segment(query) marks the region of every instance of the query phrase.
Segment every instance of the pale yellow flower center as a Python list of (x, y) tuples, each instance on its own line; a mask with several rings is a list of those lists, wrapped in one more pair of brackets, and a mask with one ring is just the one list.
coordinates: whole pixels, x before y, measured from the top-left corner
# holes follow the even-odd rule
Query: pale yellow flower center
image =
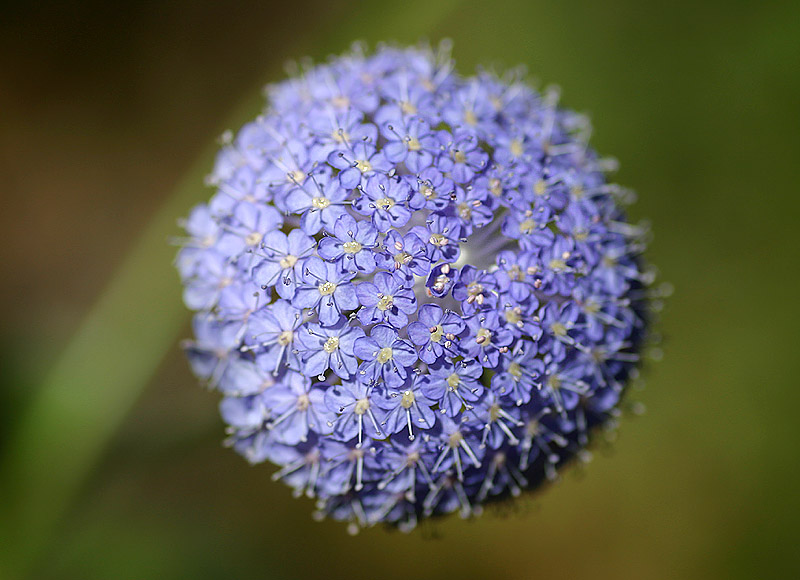
[(329, 337), (323, 345), (323, 349), (326, 353), (330, 354), (337, 350), (339, 346), (339, 337)]
[(249, 246), (254, 246), (260, 243), (263, 237), (261, 233), (255, 232), (251, 232), (246, 236), (245, 241)]
[(408, 253), (404, 251), (394, 255), (394, 260), (396, 264), (401, 265), (405, 265), (409, 263), (414, 258)]
[(429, 240), (431, 244), (438, 246), (443, 246), (447, 245), (449, 241), (447, 237), (439, 233), (435, 233), (431, 235)]
[(382, 364), (384, 364), (391, 360), (393, 356), (393, 350), (389, 347), (385, 347), (380, 349), (377, 355), (377, 361)]
[(524, 220), (520, 223), (519, 227), (519, 231), (523, 234), (528, 235), (532, 233), (536, 228), (537, 224), (534, 220), (529, 218), (529, 219)]
[(343, 244), (343, 249), (345, 253), (351, 254), (355, 254), (362, 250), (362, 244), (357, 241), (350, 241)]
[(308, 409), (310, 405), (310, 399), (308, 395), (304, 393), (299, 396), (297, 400), (296, 407), (298, 411), (304, 411)]
[(525, 274), (519, 265), (514, 265), (509, 269), (508, 274), (509, 278), (514, 281), (523, 281), (525, 278)]
[(294, 266), (298, 259), (295, 255), (287, 255), (281, 259), (279, 263), (282, 269), (288, 269)]
[(380, 199), (375, 202), (378, 209), (386, 211), (390, 210), (395, 204), (395, 202), (393, 199), (386, 197)]
[(358, 415), (364, 415), (370, 407), (369, 399), (363, 398), (357, 400), (354, 407), (354, 413)]
[(411, 103), (407, 101), (400, 101), (400, 107), (402, 112), (408, 115), (413, 115), (417, 113), (417, 108)]
[(458, 431), (451, 434), (448, 440), (448, 444), (451, 448), (455, 448), (459, 446), (463, 438), (462, 434)]
[(515, 325), (522, 320), (522, 310), (518, 307), (510, 308), (504, 311), (504, 316), (507, 322)]
[(278, 337), (277, 341), (280, 346), (288, 346), (292, 342), (293, 338), (293, 333), (291, 330), (287, 330), (280, 333)]
[(484, 347), (484, 348), (491, 344), (491, 330), (484, 328), (480, 328), (476, 334), (476, 342)]
[(329, 199), (325, 197), (314, 197), (312, 200), (312, 204), (314, 208), (321, 210), (328, 207), (332, 204)]

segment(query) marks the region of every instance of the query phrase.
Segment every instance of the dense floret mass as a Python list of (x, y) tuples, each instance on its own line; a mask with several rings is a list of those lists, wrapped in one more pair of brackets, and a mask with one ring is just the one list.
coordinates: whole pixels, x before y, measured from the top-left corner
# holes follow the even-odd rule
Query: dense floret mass
[(194, 312), (194, 338), (185, 345), (194, 372), (224, 396), (220, 406), (233, 447), (253, 463), (269, 461), (279, 466), (274, 477), (318, 502), (318, 512), (358, 527), (384, 522), (409, 530), (422, 518), (457, 511), (464, 516), (480, 511), (483, 504), (538, 487), (587, 446), (592, 429), (615, 418), (626, 383), (635, 369), (645, 332), (647, 275), (642, 267), (643, 230), (627, 223), (622, 206), (628, 193), (606, 179), (613, 163), (599, 157), (587, 144), (590, 127), (585, 117), (558, 107), (556, 91), (535, 92), (515, 74), (498, 76), (485, 71), (467, 79), (455, 73), (447, 50), (383, 47), (368, 56), (359, 49), (268, 88), (264, 113), (225, 141), (209, 181), (217, 189), (209, 203), (196, 206), (184, 224), (189, 235), (177, 257), (186, 303)]

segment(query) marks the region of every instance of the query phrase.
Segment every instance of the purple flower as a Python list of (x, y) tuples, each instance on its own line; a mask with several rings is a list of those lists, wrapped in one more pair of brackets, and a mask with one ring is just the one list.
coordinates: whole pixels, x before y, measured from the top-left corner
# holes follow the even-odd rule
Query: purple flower
[(294, 188), (286, 199), (286, 208), (293, 213), (301, 214), (300, 224), (304, 232), (310, 235), (316, 234), (324, 227), (332, 230), (333, 226), (337, 219), (346, 213), (344, 201), (350, 193), (341, 187), (338, 182), (324, 173), (315, 173), (311, 178)]
[(424, 170), (430, 166), (440, 147), (438, 139), (426, 121), (419, 117), (413, 117), (397, 122), (389, 122), (383, 125), (382, 133), (388, 141), (384, 149), (387, 159), (393, 163), (405, 163), (409, 170), (416, 173)]
[(217, 244), (218, 251), (227, 255), (234, 256), (242, 253), (247, 249), (253, 249), (257, 248), (266, 234), (280, 228), (283, 222), (282, 218), (278, 210), (271, 206), (252, 203), (243, 201), (235, 205), (233, 212), (224, 228), (224, 232)]
[(176, 265), (182, 277), (188, 278), (194, 275), (197, 268), (208, 254), (207, 250), (216, 244), (222, 232), (221, 226), (213, 217), (207, 206), (197, 206), (192, 211), (189, 216), (182, 224), (190, 237), (180, 251), (176, 260)]
[(554, 238), (553, 232), (547, 226), (552, 217), (550, 209), (543, 205), (529, 207), (521, 211), (512, 211), (507, 215), (503, 224), (503, 232), (507, 237), (520, 240), (520, 245), (525, 249), (537, 248), (551, 244)]
[(259, 349), (265, 349), (261, 355), (262, 361), (277, 373), (283, 363), (296, 371), (300, 371), (300, 364), (296, 354), (297, 329), (302, 323), (302, 316), (300, 311), (284, 300), (279, 300), (272, 304), (270, 309), (262, 309), (250, 318), (245, 341), (248, 350)]
[(465, 188), (458, 186), (450, 197), (454, 205), (453, 209), (456, 217), (460, 219), (464, 225), (473, 228), (480, 228), (490, 223), (494, 216), (490, 206), (486, 202), (486, 196), (485, 192), (477, 188)]
[(440, 454), (432, 468), (431, 472), (444, 471), (454, 466), (459, 481), (464, 481), (464, 463), (470, 464), (475, 467), (481, 467), (480, 460), (483, 454), (483, 448), (478, 442), (476, 430), (465, 423), (458, 424), (446, 417), (441, 417), (440, 422), (444, 437), (444, 441), (442, 445)]
[(380, 108), (376, 115), (376, 121), (383, 124), (392, 122), (401, 123), (410, 118), (416, 116), (433, 120), (437, 120), (437, 110), (431, 90), (423, 86), (410, 86), (398, 75), (395, 79), (389, 78), (382, 88), (383, 95), (387, 103)]
[(419, 195), (424, 201), (423, 207), (435, 211), (441, 211), (449, 208), (452, 201), (452, 196), (455, 191), (455, 183), (434, 167), (429, 167), (419, 173), (415, 182), (415, 188)]
[(462, 312), (466, 315), (470, 315), (482, 309), (494, 309), (498, 301), (498, 285), (494, 276), (485, 271), (477, 269), (469, 264), (461, 269), (459, 277), (452, 290), (454, 298), (461, 302)]
[(258, 183), (266, 186), (277, 208), (283, 212), (289, 211), (286, 205), (286, 194), (296, 187), (303, 187), (308, 179), (308, 175), (312, 168), (308, 149), (297, 142), (290, 142), (273, 154), (273, 163), (266, 165), (257, 180)]
[(434, 304), (425, 304), (419, 309), (418, 320), (408, 325), (408, 335), (411, 342), (420, 347), (419, 357), (424, 363), (432, 364), (441, 359), (445, 355), (452, 357), (458, 356), (457, 336), (461, 334), (465, 328), (465, 324), (460, 316), (450, 311), (446, 311)]
[(557, 91), (535, 92), (515, 73), (499, 76), (485, 71), (467, 79), (456, 73), (447, 50), (382, 46), (370, 55), (360, 48), (268, 88), (264, 113), (225, 140), (208, 183), (216, 188), (209, 201), (191, 211), (176, 262), (184, 287), (184, 301), (194, 312), (194, 340), (184, 344), (194, 373), (225, 396), (219, 410), (229, 429), (228, 444), (252, 463), (271, 461), (295, 494), (316, 497), (317, 514), (346, 522), (350, 530), (385, 522), (407, 532), (425, 517), (457, 511), (464, 517), (480, 513), (483, 505), (536, 488), (584, 450), (594, 429), (614, 419), (647, 337), (652, 277), (642, 256), (647, 237), (642, 227), (626, 224), (623, 189), (606, 179), (612, 165), (588, 146), (589, 125), (583, 117), (559, 107)]
[(562, 459), (560, 449), (568, 446), (568, 441), (562, 433), (570, 429), (565, 427), (566, 423), (555, 419), (551, 419), (551, 409), (547, 407), (533, 406), (527, 418), (524, 422), (522, 442), (520, 446), (520, 468), (526, 471), (537, 458), (543, 458), (543, 468), (548, 480), (556, 479), (555, 465)]
[(319, 243), (318, 252), (323, 259), (336, 262), (343, 269), (352, 271), (354, 267), (360, 273), (368, 274), (374, 271), (376, 267), (376, 262), (373, 250), (376, 246), (378, 236), (378, 232), (370, 222), (364, 221), (357, 221), (348, 214), (343, 214), (335, 223), (333, 227), (333, 236), (322, 238)]
[[(365, 457), (373, 453), (370, 449), (365, 449), (355, 440), (345, 443), (331, 439), (323, 439), (321, 447), (321, 457), (324, 468), (320, 478), (321, 494), (328, 498), (346, 497), (352, 492), (359, 492), (364, 488), (365, 464)], [(336, 502), (327, 510), (337, 512), (341, 514), (356, 515), (353, 510), (335, 508), (346, 508), (350, 505), (346, 501)], [(366, 519), (361, 516), (358, 523), (363, 526), (367, 524)]]
[[(543, 267), (541, 290), (546, 295), (568, 295), (572, 293), (576, 285), (575, 275), (578, 270), (578, 261), (574, 251), (574, 244), (571, 239), (561, 236), (557, 236), (551, 245), (544, 247), (541, 251), (541, 259)], [(605, 273), (600, 268), (596, 268), (596, 281), (602, 281)]]
[(270, 411), (265, 405), (261, 396), (257, 395), (246, 396), (228, 396), (223, 399), (220, 404), (220, 413), (224, 421), (233, 428), (237, 430), (240, 436), (246, 433), (250, 435), (258, 432), (265, 424), (270, 415)]
[(498, 268), (496, 279), (501, 290), (508, 293), (511, 299), (518, 301), (529, 300), (534, 291), (541, 286), (542, 268), (537, 256), (532, 252), (523, 252), (503, 251), (498, 254), (496, 261)]
[(209, 386), (216, 387), (229, 365), (238, 359), (238, 354), (235, 350), (239, 343), (242, 325), (234, 323), (221, 323), (207, 317), (199, 316), (194, 318), (193, 325), (195, 340), (185, 341), (182, 345), (186, 353), (194, 373), (201, 379), (208, 382)]
[(530, 298), (517, 301), (502, 295), (498, 312), (501, 322), (505, 322), (505, 326), (512, 334), (515, 339), (529, 339), (537, 342), (541, 339), (542, 331), (538, 315), (539, 309), (539, 302), (535, 297), (531, 296)]
[(306, 441), (310, 430), (322, 435), (329, 431), (327, 425), (332, 417), (324, 403), (325, 392), (318, 388), (312, 388), (310, 380), (299, 373), (288, 371), (286, 376), (276, 385), (264, 391), (262, 395), (262, 400), (266, 407), (270, 410), (272, 419), (268, 422), (268, 428), (274, 431), (276, 441), (285, 444), (291, 445)]
[(442, 115), (445, 121), (455, 128), (492, 130), (497, 126), (498, 102), (493, 100), (488, 90), (486, 79), (478, 77), (469, 80), (450, 93), (449, 100), (443, 108)]
[(416, 312), (417, 308), (414, 293), (407, 281), (398, 276), (383, 272), (378, 272), (374, 277), (374, 282), (363, 282), (356, 287), (356, 294), (362, 306), (358, 313), (359, 320), (365, 325), (380, 322), (387, 322), (395, 328), (404, 328), (408, 322), (408, 315)]
[(366, 461), (367, 465), (385, 474), (377, 485), (377, 489), (403, 493), (404, 497), (412, 502), (416, 500), (417, 484), (433, 485), (433, 481), (426, 465), (431, 465), (435, 459), (436, 450), (420, 436), (413, 439), (395, 438), (390, 438), (390, 445), (386, 446), (379, 455), (367, 456)]
[(235, 265), (227, 261), (223, 256), (213, 252), (206, 252), (193, 266), (192, 274), (187, 276), (183, 296), (184, 302), (191, 308), (201, 311), (209, 311), (214, 308), (224, 288), (231, 284), (238, 271)]
[(358, 363), (354, 354), (354, 342), (364, 334), (360, 328), (349, 326), (346, 318), (340, 317), (336, 323), (330, 326), (323, 326), (318, 324), (310, 323), (304, 328), (298, 329), (298, 352), (302, 361), (302, 370), (305, 375), (310, 376), (322, 375), (327, 369), (331, 369), (335, 374), (342, 378), (348, 378), (356, 373)]
[(459, 272), (448, 263), (444, 263), (436, 266), (432, 269), (425, 283), (427, 294), (430, 297), (442, 298), (449, 294), (454, 285), (458, 279)]
[(366, 184), (361, 188), (361, 195), (353, 202), (353, 209), (363, 215), (371, 216), (373, 224), (381, 231), (387, 231), (393, 227), (400, 227), (406, 224), (412, 215), (407, 205), (411, 190), (404, 181), (394, 178), (390, 178), (384, 175), (375, 175), (367, 180)]
[(431, 373), (420, 377), (420, 388), (423, 394), (438, 403), (441, 412), (453, 417), (457, 416), (463, 408), (470, 409), (480, 397), (484, 390), (483, 385), (479, 382), (484, 370), (476, 360), (464, 360), (454, 363), (447, 363), (429, 368)]
[(260, 303), (264, 302), (263, 293), (258, 286), (249, 281), (247, 282), (235, 282), (225, 286), (221, 291), (219, 297), (216, 307), (216, 315), (220, 320), (247, 323), (249, 318), (258, 308)]
[(285, 445), (271, 438), (265, 440), (262, 447), (264, 458), (281, 467), (273, 474), (272, 479), (276, 481), (281, 480), (294, 489), (293, 496), (298, 497), (304, 494), (308, 497), (314, 497), (318, 491), (319, 477), (321, 470), (321, 455), (318, 443), (318, 439), (316, 436), (294, 445)]
[(542, 382), (542, 391), (546, 398), (554, 407), (557, 412), (564, 415), (566, 410), (572, 410), (578, 405), (580, 398), (589, 392), (590, 384), (583, 379), (587, 378), (585, 370), (581, 365), (573, 363), (562, 364), (552, 361), (545, 369)]
[(536, 357), (537, 353), (536, 343), (531, 341), (518, 341), (508, 357), (503, 359), (501, 367), (491, 380), (492, 389), (501, 396), (511, 398), (517, 406), (530, 402), (533, 392), (541, 386), (541, 377), (544, 372), (544, 362)]
[(540, 313), (541, 324), (544, 332), (543, 336), (544, 340), (542, 347), (547, 349), (552, 356), (559, 360), (566, 356), (568, 347), (572, 347), (577, 344), (574, 337), (570, 335), (580, 315), (580, 309), (573, 302), (567, 302), (560, 306), (553, 302), (549, 302), (541, 308)]
[(434, 402), (423, 395), (417, 382), (412, 379), (403, 384), (393, 387), (388, 387), (381, 391), (382, 396), (376, 400), (376, 404), (386, 412), (383, 422), (388, 433), (396, 433), (407, 430), (409, 440), (415, 440), (415, 429), (431, 429), (435, 423), (435, 413), (431, 408)]
[(426, 245), (417, 235), (410, 233), (404, 235), (396, 231), (389, 231), (385, 237), (383, 250), (377, 256), (379, 266), (390, 271), (397, 271), (409, 280), (413, 281), (413, 276), (424, 276), (428, 274), (430, 267), (430, 261), (427, 255)]
[(324, 262), (318, 258), (312, 256), (304, 264), (302, 278), (302, 282), (298, 284), (293, 301), (293, 305), (298, 308), (312, 308), (317, 309), (320, 322), (325, 325), (331, 325), (335, 323), (343, 312), (357, 308), (359, 304), (354, 287), (349, 282), (355, 274), (341, 270), (338, 265)]
[(268, 233), (261, 242), (264, 260), (253, 269), (253, 278), (255, 282), (265, 288), (274, 286), (280, 297), (290, 300), (294, 295), (297, 282), (300, 279), (305, 258), (313, 253), (315, 246), (314, 240), (299, 230), (293, 230), (287, 235), (279, 231)]
[(349, 381), (339, 385), (328, 386), (325, 392), (325, 403), (328, 409), (335, 417), (332, 422), (334, 437), (342, 441), (348, 441), (356, 437), (358, 448), (362, 445), (365, 434), (382, 440), (385, 436), (379, 425), (383, 417), (383, 412), (373, 404), (373, 388), (359, 381)]
[(458, 219), (434, 213), (428, 219), (425, 227), (415, 227), (410, 231), (428, 243), (427, 247), (429, 259), (434, 263), (444, 260), (452, 263), (458, 259), (459, 253), (459, 241), (463, 234), (461, 225)]
[(353, 190), (372, 176), (384, 174), (391, 170), (393, 166), (386, 158), (384, 152), (379, 152), (370, 141), (363, 139), (353, 144), (347, 143), (350, 149), (336, 151), (328, 155), (327, 162), (333, 167), (340, 170), (338, 177), (341, 187), (347, 190)]
[(311, 133), (316, 143), (311, 152), (313, 157), (325, 159), (332, 153), (337, 152), (344, 146), (361, 142), (373, 143), (377, 142), (378, 132), (377, 127), (373, 124), (363, 122), (364, 118), (362, 113), (354, 109), (348, 109), (343, 112), (332, 116), (328, 110), (323, 113), (310, 116), (309, 123)]
[(407, 377), (411, 368), (418, 360), (417, 353), (411, 344), (404, 340), (398, 338), (397, 332), (390, 326), (380, 324), (372, 328), (369, 337), (361, 337), (356, 340), (354, 350), (356, 356), (364, 361), (360, 366), (359, 373), (363, 379), (371, 384), (381, 381), (391, 386), (396, 386), (402, 383)]
[(275, 384), (275, 377), (270, 373), (270, 369), (266, 367), (264, 359), (258, 356), (255, 361), (243, 358), (233, 358), (225, 367), (219, 381), (218, 389), (228, 395), (234, 395), (238, 397), (245, 397), (258, 394)]
[(449, 172), (456, 183), (464, 184), (469, 182), (477, 172), (485, 168), (488, 162), (488, 156), (479, 146), (479, 142), (475, 135), (466, 131), (453, 135), (440, 133), (440, 141), (447, 150), (447, 155), (442, 156), (439, 167), (445, 171)]
[(506, 352), (513, 339), (511, 331), (500, 325), (498, 315), (493, 311), (481, 311), (465, 320), (469, 333), (460, 343), (460, 346), (467, 356), (477, 359), (484, 366), (490, 368), (496, 367), (499, 361), (500, 354)]
[(508, 407), (496, 392), (490, 391), (480, 402), (473, 411), (476, 416), (484, 425), (481, 440), (481, 447), (488, 447), (492, 449), (498, 449), (506, 445), (517, 446), (520, 442), (518, 437), (519, 429), (524, 424), (520, 419), (521, 411), (516, 407)]

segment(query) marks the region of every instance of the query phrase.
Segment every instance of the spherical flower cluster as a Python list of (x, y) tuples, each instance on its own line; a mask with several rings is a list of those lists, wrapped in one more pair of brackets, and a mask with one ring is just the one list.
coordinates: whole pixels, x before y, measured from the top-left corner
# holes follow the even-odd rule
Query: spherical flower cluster
[(539, 94), (513, 74), (502, 78), (484, 71), (467, 79), (455, 73), (447, 51), (382, 47), (369, 56), (358, 49), (270, 88), (264, 113), (225, 142), (210, 180), (217, 190), (209, 203), (196, 206), (184, 224), (189, 236), (177, 258), (186, 304), (195, 311), (194, 338), (186, 347), (194, 372), (224, 396), (220, 411), (229, 428), (231, 445), (253, 463), (269, 461), (280, 466), (274, 477), (318, 502), (319, 513), (360, 527), (382, 522), (410, 530), (421, 518), (456, 511), (466, 516), (480, 511), (482, 505), (539, 486), (588, 444), (590, 430), (614, 417), (627, 380), (636, 365), (645, 329), (647, 275), (641, 266), (642, 230), (627, 223), (621, 204), (626, 192), (605, 179), (611, 165), (587, 146), (589, 126), (585, 117), (558, 107), (556, 91)]

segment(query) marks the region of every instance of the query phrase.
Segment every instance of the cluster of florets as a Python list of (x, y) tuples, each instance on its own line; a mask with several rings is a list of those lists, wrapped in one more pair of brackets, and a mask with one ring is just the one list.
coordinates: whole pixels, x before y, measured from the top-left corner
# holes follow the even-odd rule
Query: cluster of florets
[(423, 517), (459, 510), (463, 516), (479, 511), (482, 504), (538, 486), (586, 446), (591, 428), (613, 418), (627, 379), (635, 365), (644, 328), (640, 229), (627, 224), (619, 202), (625, 192), (605, 179), (610, 166), (587, 146), (589, 127), (585, 117), (559, 108), (554, 90), (539, 94), (513, 74), (502, 78), (484, 71), (467, 79), (455, 74), (447, 52), (383, 47), (367, 57), (358, 50), (268, 89), (268, 104), (262, 115), (225, 142), (210, 182), (218, 189), (209, 203), (195, 207), (185, 225), (190, 237), (177, 257), (188, 306), (195, 311), (195, 339), (186, 346), (195, 373), (225, 395), (220, 407), (233, 447), (253, 463), (269, 460), (280, 467), (275, 474), (300, 494), (317, 498), (319, 512), (360, 527), (384, 521), (408, 529)]

